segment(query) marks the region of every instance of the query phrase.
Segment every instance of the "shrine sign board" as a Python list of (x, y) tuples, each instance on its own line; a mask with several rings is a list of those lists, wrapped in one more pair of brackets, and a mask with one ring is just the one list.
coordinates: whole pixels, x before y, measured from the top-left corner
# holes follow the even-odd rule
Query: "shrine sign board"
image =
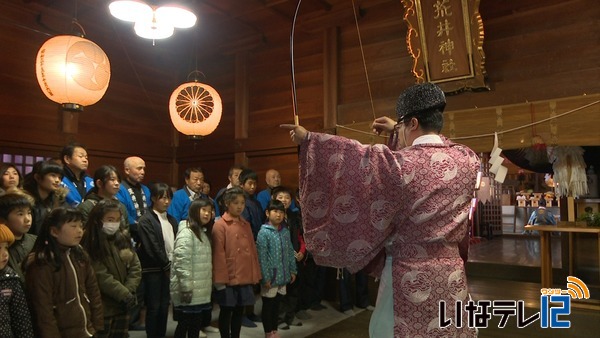
[(405, 10), (404, 19), (408, 26), (407, 37), (407, 48), (413, 59), (413, 67), (412, 72), (418, 82), (432, 82), (437, 84), (447, 93), (454, 93), (466, 90), (486, 90), (484, 62), (485, 58), (483, 51), (483, 24), (478, 11), (479, 0), (402, 0)]

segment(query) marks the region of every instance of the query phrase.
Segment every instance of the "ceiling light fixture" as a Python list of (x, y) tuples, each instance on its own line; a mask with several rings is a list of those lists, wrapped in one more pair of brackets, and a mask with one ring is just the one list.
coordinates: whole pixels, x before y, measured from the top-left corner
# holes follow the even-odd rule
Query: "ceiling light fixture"
[(143, 38), (155, 40), (169, 38), (173, 33), (175, 28), (189, 28), (194, 26), (197, 20), (196, 15), (190, 11), (177, 5), (156, 6), (147, 4), (143, 1), (131, 0), (112, 1), (109, 5), (110, 13), (115, 17), (123, 21), (134, 22), (134, 29), (137, 35)]

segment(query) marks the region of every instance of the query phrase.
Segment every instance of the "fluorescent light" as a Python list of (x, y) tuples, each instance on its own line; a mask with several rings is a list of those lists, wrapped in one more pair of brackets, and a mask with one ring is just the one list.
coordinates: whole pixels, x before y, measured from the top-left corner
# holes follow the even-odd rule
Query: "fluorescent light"
[(119, 19), (124, 21), (135, 22), (142, 20), (146, 20), (151, 21), (153, 16), (153, 10), (150, 6), (143, 2), (137, 1), (128, 0), (126, 1), (114, 1), (109, 4), (109, 9), (111, 14), (115, 17)]
[(194, 26), (197, 20), (196, 15), (187, 9), (173, 5), (159, 7), (151, 6), (142, 1), (134, 0), (120, 0), (109, 3), (109, 9), (111, 14), (118, 19), (130, 22), (135, 22), (134, 29), (137, 35), (144, 38), (154, 40), (167, 38), (173, 35), (175, 28), (189, 28)]
[(179, 28), (189, 28), (194, 26), (197, 20), (196, 15), (189, 11), (185, 9), (177, 7), (169, 6), (166, 6), (156, 9), (156, 18), (161, 21), (168, 22), (174, 27)]
[(169, 37), (173, 35), (174, 31), (174, 27), (169, 25), (158, 22), (146, 21), (140, 21), (135, 23), (134, 28), (137, 35), (143, 38), (155, 40), (160, 39), (164, 39)]

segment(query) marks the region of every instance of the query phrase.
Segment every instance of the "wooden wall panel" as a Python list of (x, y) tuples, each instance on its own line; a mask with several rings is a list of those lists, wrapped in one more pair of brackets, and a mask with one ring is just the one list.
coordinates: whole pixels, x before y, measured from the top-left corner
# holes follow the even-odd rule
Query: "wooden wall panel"
[[(495, 1), (481, 1), (480, 10), (483, 17), (485, 34), (484, 50), (486, 54), (486, 65), (491, 91), (474, 93), (470, 92), (448, 97), (447, 112), (468, 109), (517, 104), (540, 100), (547, 100), (600, 92), (600, 64), (598, 57), (600, 53), (600, 7), (588, 0), (543, 3), (532, 1), (526, 1), (516, 5), (512, 11)], [(342, 52), (344, 64), (341, 68), (342, 85), (341, 90), (342, 97), (338, 112), (339, 124), (350, 124), (363, 121), (366, 131), (372, 119), (369, 102), (364, 91), (366, 84), (359, 83), (363, 72), (359, 64), (360, 51), (347, 49)], [(382, 77), (371, 80), (371, 88), (396, 88), (396, 93), (386, 92), (382, 95), (377, 95), (375, 101), (376, 115), (394, 116), (395, 99), (402, 89), (415, 81), (400, 70), (409, 69), (411, 60), (401, 54), (395, 61), (402, 63), (396, 79)], [(385, 49), (386, 42), (393, 43), (388, 33), (388, 39), (374, 45), (363, 33), (363, 45), (376, 50)], [(379, 58), (371, 68), (388, 68), (393, 74), (395, 69), (383, 58)], [(478, 110), (471, 110), (472, 119), (489, 112)], [(598, 116), (592, 114), (581, 116), (589, 123)], [(576, 135), (578, 129), (562, 131)], [(353, 39), (347, 38), (345, 44), (351, 44)], [(348, 32), (342, 36), (352, 36)], [(371, 139), (363, 136), (361, 140)], [(353, 30), (347, 26), (347, 32)]]
[[(539, 135), (548, 146), (556, 145), (563, 146), (600, 146), (600, 133), (594, 128), (590, 128), (590, 121), (600, 119), (600, 94), (595, 94), (554, 100), (546, 100), (527, 103), (453, 111), (445, 113), (445, 123), (442, 133), (456, 142), (467, 145), (477, 152), (489, 152), (493, 147), (493, 132), (504, 132), (499, 137), (501, 149), (517, 149), (531, 146), (533, 135)], [(338, 134), (355, 139), (365, 144), (377, 143), (386, 143), (387, 139), (366, 133), (369, 129), (371, 122), (367, 121), (347, 125), (354, 130), (341, 127), (337, 129)], [(529, 124), (551, 118), (552, 108), (555, 114), (556, 134), (551, 132), (551, 121), (546, 121), (529, 127)], [(501, 109), (502, 128), (497, 127), (498, 118), (497, 109)], [(454, 129), (450, 130), (451, 121), (454, 125)]]
[(184, 184), (184, 173), (187, 168), (194, 167), (201, 167), (207, 180), (211, 183), (211, 196), (215, 196), (218, 191), (229, 183), (228, 178), (228, 172), (233, 162), (233, 158), (229, 157), (216, 158), (206, 157), (200, 158), (188, 158), (184, 160), (180, 160), (179, 172), (178, 179), (172, 184), (178, 188), (181, 188)]
[[(4, 22), (0, 33), (5, 50), (2, 54), (2, 69), (0, 73), (0, 81), (3, 89), (0, 93), (0, 147), (3, 152), (22, 154), (38, 154), (44, 156), (56, 156), (65, 144), (72, 141), (77, 141), (86, 145), (90, 156), (89, 174), (93, 176), (93, 171), (102, 164), (112, 164), (121, 170), (124, 158), (131, 155), (138, 155), (145, 158), (148, 168), (147, 181), (156, 180), (169, 181), (171, 175), (172, 133), (166, 109), (157, 107), (163, 106), (168, 95), (149, 92), (144, 93), (136, 86), (118, 81), (119, 75), (114, 75), (104, 100), (86, 108), (78, 117), (78, 134), (63, 133), (62, 128), (62, 114), (56, 104), (45, 97), (38, 86), (35, 74), (35, 57), (40, 46), (49, 37), (28, 27), (35, 27), (42, 31), (48, 31), (35, 22), (39, 12), (25, 7), (19, 7), (13, 3), (3, 2), (0, 9), (3, 15), (8, 15), (18, 23)], [(40, 20), (50, 27), (63, 27), (71, 21), (63, 14), (51, 11), (43, 11)], [(153, 69), (151, 75), (161, 74), (159, 69)], [(101, 40), (109, 40), (111, 35), (107, 34)], [(104, 45), (101, 41), (96, 41), (100, 45)], [(172, 81), (165, 78), (167, 83)]]
[(298, 186), (298, 169), (297, 165), (298, 155), (295, 148), (285, 151), (280, 154), (264, 154), (258, 153), (249, 157), (249, 161), (248, 166), (258, 173), (258, 186), (260, 187), (257, 191), (263, 190), (266, 186), (265, 179), (266, 171), (272, 168), (278, 170), (282, 178), (282, 184), (292, 190), (294, 194)]
[[(149, 167), (147, 180), (163, 180), (175, 186), (182, 185), (182, 174), (186, 167), (197, 164), (204, 167), (215, 191), (226, 183), (227, 171), (237, 157), (257, 171), (262, 185), (265, 171), (271, 167), (281, 169), (285, 184), (297, 184), (297, 151), (286, 132), (277, 128), (278, 124), (292, 122), (292, 103), (290, 91), (289, 26), (279, 25), (283, 21), (288, 22), (284, 13), (273, 22), (261, 24), (257, 20), (273, 12), (263, 8), (244, 26), (244, 8), (235, 8), (228, 19), (229, 24), (246, 27), (247, 32), (239, 37), (242, 42), (250, 36), (260, 36), (247, 51), (248, 113), (248, 137), (235, 138), (236, 73), (234, 53), (220, 54), (218, 45), (195, 46), (193, 33), (178, 30), (175, 34), (187, 43), (177, 45), (177, 39), (159, 41), (156, 46), (133, 35), (131, 25), (112, 21), (111, 25), (105, 25), (107, 13), (94, 13), (95, 1), (82, 1), (81, 21), (87, 24), (94, 39), (111, 57), (113, 76), (105, 98), (79, 114), (78, 134), (65, 134), (60, 129), (62, 116), (55, 105), (44, 97), (37, 84), (33, 63), (38, 48), (48, 37), (27, 27), (41, 29), (36, 20), (38, 13), (43, 13), (43, 22), (51, 27), (65, 23), (69, 18), (66, 11), (44, 9), (35, 1), (10, 0), (0, 3), (0, 42), (9, 50), (0, 55), (0, 81), (3, 89), (0, 93), (0, 146), (2, 150), (53, 156), (67, 141), (76, 140), (88, 144), (93, 167), (100, 161), (121, 165), (123, 158), (135, 154), (145, 158)], [(490, 107), (517, 105), (600, 93), (600, 7), (595, 0), (525, 0), (521, 1), (481, 1), (480, 10), (484, 22), (486, 62), (490, 92), (468, 92), (448, 97), (447, 111), (465, 114), (468, 121), (494, 117)], [(311, 130), (322, 130), (325, 102), (337, 101), (337, 123), (344, 125), (354, 123), (368, 130), (372, 115), (356, 28), (349, 0), (330, 0), (331, 9), (314, 10), (315, 3), (305, 5), (313, 11), (299, 18), (295, 41), (295, 58), (300, 122)], [(396, 98), (403, 89), (415, 82), (411, 74), (412, 61), (406, 50), (406, 26), (402, 19), (404, 12), (400, 0), (364, 0), (356, 5), (361, 7), (359, 24), (376, 114), (393, 116)], [(196, 67), (207, 76), (202, 81), (214, 87), (221, 94), (224, 109), (221, 123), (215, 132), (200, 141), (189, 140), (172, 129), (166, 105), (171, 92)], [(332, 85), (336, 90), (324, 90), (324, 52), (325, 32), (335, 27), (337, 34), (337, 83)], [(575, 143), (582, 129), (569, 120), (560, 126), (560, 139)], [(513, 120), (505, 122), (505, 127), (527, 121), (528, 109), (515, 111)], [(595, 124), (598, 112), (593, 109), (589, 114), (580, 116), (583, 126)], [(203, 32), (199, 35), (214, 35), (211, 41), (223, 39), (219, 32)], [(194, 61), (194, 49), (202, 50), (203, 58)], [(240, 27), (221, 33), (230, 37)], [(477, 147), (488, 149), (487, 140)], [(472, 128), (485, 128), (483, 123)], [(337, 131), (349, 136), (361, 136)]]

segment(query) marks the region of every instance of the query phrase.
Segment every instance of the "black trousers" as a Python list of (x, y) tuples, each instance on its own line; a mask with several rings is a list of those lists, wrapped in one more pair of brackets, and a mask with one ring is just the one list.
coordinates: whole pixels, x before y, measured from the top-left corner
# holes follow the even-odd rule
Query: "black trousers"
[(237, 306), (233, 307), (221, 306), (220, 309), (219, 319), (218, 321), (221, 338), (240, 338), (242, 315), (244, 310), (244, 306)]
[(282, 295), (278, 293), (275, 297), (270, 298), (266, 297), (262, 297), (263, 304), (262, 309), (262, 321), (265, 333), (271, 332), (277, 330), (278, 323), (279, 305), (281, 301)]

